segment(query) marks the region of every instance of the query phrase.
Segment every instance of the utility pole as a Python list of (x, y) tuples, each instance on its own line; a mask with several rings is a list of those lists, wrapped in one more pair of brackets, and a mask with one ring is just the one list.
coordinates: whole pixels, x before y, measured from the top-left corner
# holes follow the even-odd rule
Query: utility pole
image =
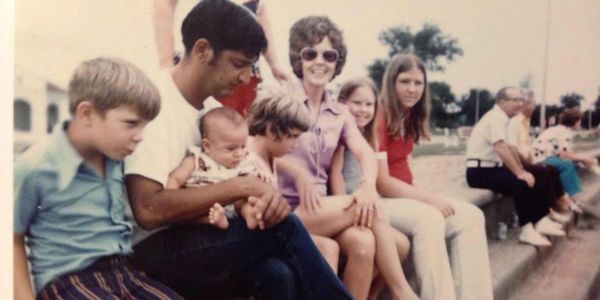
[(542, 130), (546, 128), (546, 118), (545, 120), (546, 112), (546, 93), (547, 77), (548, 67), (549, 45), (550, 22), (551, 12), (551, 4), (552, 0), (547, 0), (548, 6), (547, 10), (546, 27), (545, 46), (544, 63), (543, 78), (541, 99), (542, 101), (540, 111), (540, 129)]
[(475, 124), (477, 124), (479, 119), (479, 108), (480, 104), (479, 93), (479, 88), (475, 89), (476, 95), (476, 105), (475, 120)]

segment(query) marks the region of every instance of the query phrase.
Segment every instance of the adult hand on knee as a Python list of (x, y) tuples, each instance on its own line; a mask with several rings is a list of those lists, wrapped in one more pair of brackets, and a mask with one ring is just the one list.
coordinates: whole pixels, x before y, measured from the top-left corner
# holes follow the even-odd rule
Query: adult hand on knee
[(360, 225), (363, 229), (366, 227), (371, 227), (373, 216), (377, 207), (375, 203), (379, 198), (376, 190), (373, 184), (366, 184), (364, 181), (359, 187), (353, 194), (354, 201), (356, 202), (355, 214), (354, 219), (354, 225)]
[(298, 175), (295, 180), (297, 190), (300, 202), (300, 206), (308, 213), (316, 213), (319, 208), (321, 208), (320, 196), (315, 188), (310, 176)]
[(448, 201), (444, 199), (439, 198), (434, 200), (431, 204), (439, 210), (445, 218), (447, 218), (453, 215), (454, 215), (455, 211), (452, 205)]

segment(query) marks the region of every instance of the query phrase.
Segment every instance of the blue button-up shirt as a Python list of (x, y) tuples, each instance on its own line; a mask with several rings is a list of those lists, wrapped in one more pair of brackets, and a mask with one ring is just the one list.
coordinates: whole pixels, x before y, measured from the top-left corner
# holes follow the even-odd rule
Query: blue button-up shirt
[(36, 292), (58, 276), (85, 268), (101, 257), (116, 254), (130, 254), (132, 227), (130, 221), (124, 217), (124, 203), (127, 199), (123, 183), (122, 162), (105, 159), (105, 178), (101, 177), (93, 168), (86, 163), (69, 141), (64, 130), (58, 130), (46, 140), (33, 146), (16, 160), (14, 170), (14, 232), (25, 234)]

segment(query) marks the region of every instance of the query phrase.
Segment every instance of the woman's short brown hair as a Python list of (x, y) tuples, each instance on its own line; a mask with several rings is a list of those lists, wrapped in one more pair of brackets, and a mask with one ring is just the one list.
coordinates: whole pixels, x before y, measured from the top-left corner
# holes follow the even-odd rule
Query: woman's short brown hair
[(333, 48), (337, 50), (339, 54), (336, 64), (334, 76), (331, 79), (340, 74), (345, 64), (347, 54), (347, 50), (341, 30), (326, 16), (309, 16), (301, 19), (294, 23), (290, 30), (289, 47), (289, 59), (294, 73), (299, 79), (303, 79), (302, 64), (300, 53), (303, 48), (313, 46), (321, 42), (325, 37), (329, 38)]
[(581, 119), (583, 114), (582, 113), (580, 109), (576, 107), (568, 109), (566, 107), (563, 112), (560, 113), (559, 118), (559, 124), (563, 125), (567, 127), (574, 127)]

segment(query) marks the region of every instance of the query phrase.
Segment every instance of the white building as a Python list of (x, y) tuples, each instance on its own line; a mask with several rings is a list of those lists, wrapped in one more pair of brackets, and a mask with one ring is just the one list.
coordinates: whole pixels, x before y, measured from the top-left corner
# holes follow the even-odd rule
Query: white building
[(33, 143), (50, 133), (55, 125), (61, 120), (68, 118), (69, 113), (68, 108), (68, 99), (66, 89), (50, 81), (38, 72), (27, 66), (19, 64), (15, 64), (14, 99), (13, 105), (14, 117), (14, 143), (13, 152), (16, 154), (20, 153), (26, 149)]

